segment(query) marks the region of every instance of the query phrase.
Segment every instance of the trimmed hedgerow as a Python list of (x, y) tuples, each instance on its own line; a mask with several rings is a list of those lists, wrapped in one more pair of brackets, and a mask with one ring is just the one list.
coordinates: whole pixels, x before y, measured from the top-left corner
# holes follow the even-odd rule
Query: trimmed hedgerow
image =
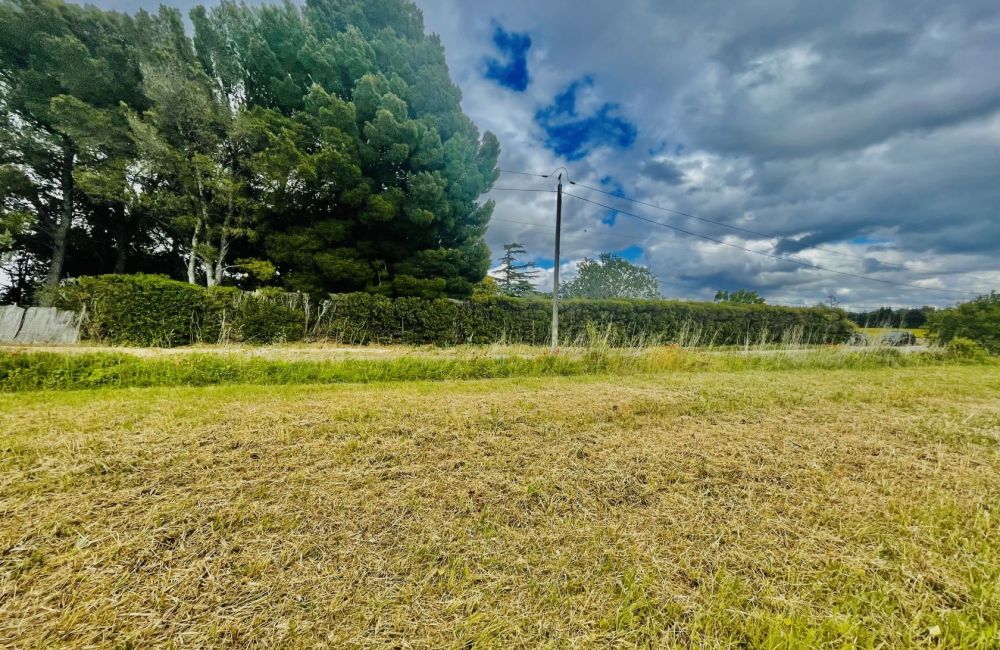
[[(250, 293), (231, 288), (206, 289), (156, 276), (131, 275), (81, 278), (60, 288), (57, 306), (86, 312), (84, 335), (90, 339), (115, 344), (155, 346), (229, 342), (269, 343), (313, 339), (331, 340), (350, 344), (393, 343), (448, 345), (504, 342), (533, 344), (549, 343), (551, 301), (485, 296), (468, 301), (419, 298), (392, 298), (364, 293), (335, 295), (318, 306), (305, 295), (266, 291)], [(647, 342), (726, 345), (792, 342), (829, 343), (844, 341), (854, 328), (842, 312), (825, 308), (805, 308), (675, 301), (571, 300), (560, 303), (560, 343), (592, 343), (595, 336), (608, 346)]]
[[(678, 342), (724, 345), (791, 342), (812, 343), (832, 343), (845, 341), (854, 328), (841, 312), (824, 308), (804, 308), (669, 301), (605, 300), (571, 300), (560, 303), (560, 338), (562, 343), (589, 342), (595, 333), (612, 346), (645, 341)], [(499, 297), (478, 297), (468, 302), (407, 298), (395, 299), (365, 294), (348, 294), (331, 297), (324, 305), (318, 321), (310, 331), (313, 336), (351, 343), (392, 342), (442, 344), (510, 342), (545, 345), (550, 339), (551, 302), (543, 299), (522, 299)]]
[(129, 345), (167, 347), (188, 344), (196, 340), (199, 323), (206, 310), (206, 293), (203, 288), (155, 275), (108, 275), (95, 277), (82, 277), (61, 286), (55, 298), (55, 306), (84, 313), (82, 334), (84, 338), (116, 345)]

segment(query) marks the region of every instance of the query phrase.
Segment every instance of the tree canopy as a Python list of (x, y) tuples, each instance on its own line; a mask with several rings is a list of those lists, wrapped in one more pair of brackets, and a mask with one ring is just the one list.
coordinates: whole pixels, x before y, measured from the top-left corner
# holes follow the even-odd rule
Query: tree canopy
[(313, 293), (368, 291), (391, 295), (466, 296), (486, 274), (490, 256), (483, 237), (494, 206), (479, 201), (497, 179), (498, 140), (490, 133), (482, 134), (460, 108), (461, 94), (450, 78), (439, 38), (425, 33), (421, 12), (408, 0), (308, 0), (302, 8), (293, 4), (249, 6), (230, 1), (191, 10), (189, 34), (179, 11), (166, 8), (133, 16), (51, 0), (0, 0), (0, 135), (0, 258), (7, 272), (7, 294), (23, 301), (35, 286), (56, 284), (62, 277), (113, 272), (151, 272), (206, 285), (276, 286)]
[(522, 244), (518, 242), (504, 244), (504, 254), (500, 261), (500, 265), (495, 277), (499, 287), (499, 292), (505, 295), (515, 297), (523, 297), (535, 293), (535, 287), (533, 283), (539, 273), (534, 261), (520, 261), (521, 257), (528, 253)]
[(648, 268), (636, 265), (614, 254), (602, 253), (595, 259), (585, 259), (577, 265), (576, 276), (564, 284), (560, 289), (560, 295), (567, 298), (608, 299), (620, 298), (627, 299), (655, 299), (660, 297), (658, 281)]
[(1000, 294), (992, 292), (951, 308), (938, 310), (930, 314), (927, 320), (927, 326), (932, 337), (939, 342), (946, 343), (956, 338), (965, 338), (974, 341), (993, 354), (1000, 354)]
[(721, 290), (716, 293), (714, 298), (715, 302), (722, 302), (742, 304), (765, 304), (765, 299), (755, 291), (743, 289), (732, 291)]

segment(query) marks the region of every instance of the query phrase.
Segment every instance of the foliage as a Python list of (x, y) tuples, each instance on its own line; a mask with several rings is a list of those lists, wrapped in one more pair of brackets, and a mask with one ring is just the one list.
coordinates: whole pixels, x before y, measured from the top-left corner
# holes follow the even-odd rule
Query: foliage
[(292, 294), (259, 292), (250, 293), (227, 287), (208, 289), (158, 276), (134, 275), (86, 277), (66, 283), (57, 290), (52, 302), (57, 306), (86, 314), (82, 334), (87, 339), (114, 345), (155, 346), (167, 347), (197, 343), (217, 343), (236, 342), (267, 343), (300, 340), (305, 332), (308, 298)]
[(945, 345), (947, 353), (954, 357), (962, 359), (977, 359), (985, 357), (990, 353), (980, 344), (970, 339), (962, 337), (954, 337)]
[[(803, 309), (754, 305), (730, 305), (674, 301), (611, 301), (569, 300), (560, 305), (561, 344), (592, 340), (596, 330), (612, 345), (628, 345), (638, 340), (700, 344), (733, 345), (748, 343), (782, 343), (792, 333), (802, 343), (824, 343), (844, 341), (853, 329), (840, 312), (823, 308)], [(402, 342), (447, 345), (504, 341), (540, 345), (548, 342), (550, 333), (551, 302), (543, 299), (519, 299), (504, 297), (481, 297), (470, 301), (391, 299), (363, 294), (331, 296), (311, 332), (314, 338), (327, 338), (354, 344)]]
[(404, 349), (380, 358), (325, 357), (322, 348), (296, 348), (292, 360), (280, 358), (286, 347), (275, 348), (271, 356), (206, 352), (135, 355), (117, 352), (54, 353), (48, 352), (0, 352), (0, 392), (177, 386), (203, 386), (233, 384), (280, 385), (459, 380), (495, 378), (612, 374), (623, 376), (640, 373), (719, 371), (723, 372), (799, 370), (868, 370), (881, 368), (980, 363), (991, 363), (975, 344), (959, 344), (940, 351), (905, 355), (890, 349), (873, 349), (865, 352), (816, 349), (794, 354), (744, 354), (742, 350), (686, 350), (675, 346), (634, 349), (605, 348), (600, 341), (588, 341), (588, 347), (572, 349), (555, 356), (538, 347), (465, 347), (444, 351)]
[[(481, 295), (470, 301), (435, 298), (395, 298), (369, 293), (338, 294), (318, 304), (306, 295), (272, 291), (243, 292), (229, 287), (208, 290), (154, 275), (86, 277), (60, 286), (55, 302), (61, 307), (86, 312), (85, 336), (94, 340), (117, 344), (142, 345), (174, 345), (239, 341), (264, 343), (312, 338), (359, 344), (377, 342), (445, 345), (506, 342), (545, 344), (550, 334), (551, 302), (542, 298), (526, 299)], [(562, 344), (591, 340), (596, 331), (611, 345), (629, 345), (638, 340), (710, 345), (727, 345), (789, 342), (790, 334), (800, 343), (843, 342), (853, 329), (840, 312), (828, 309), (667, 301), (616, 300), (612, 301), (569, 300), (561, 304), (560, 317)]]
[(500, 292), (504, 295), (515, 297), (524, 297), (536, 293), (533, 281), (539, 273), (534, 261), (520, 262), (519, 257), (528, 253), (520, 242), (515, 242), (504, 245), (504, 255), (500, 260), (501, 266), (496, 272), (496, 279), (499, 285)]
[(882, 307), (874, 311), (849, 313), (848, 317), (861, 328), (881, 328), (888, 327), (900, 329), (919, 329), (925, 326), (929, 316), (935, 312), (935, 307), (926, 306), (919, 308), (904, 308), (894, 309), (890, 307)]
[(714, 298), (715, 302), (724, 302), (742, 304), (765, 304), (766, 300), (755, 291), (740, 289), (732, 292), (723, 290), (717, 291)]
[(0, 0), (0, 189), (0, 254), (19, 261), (17, 296), (29, 295), (40, 261), (50, 287), (66, 276), (145, 272), (212, 286), (228, 283), (250, 288), (271, 285), (321, 296), (329, 292), (366, 291), (396, 296), (467, 297), (489, 268), (489, 253), (483, 238), (493, 206), (478, 200), (494, 183), (499, 145), (493, 134), (482, 134), (461, 110), (459, 90), (450, 80), (440, 39), (425, 33), (421, 14), (409, 0), (313, 0), (302, 7), (292, 4), (248, 6), (231, 2), (191, 10), (191, 36), (179, 11), (167, 8), (134, 16), (50, 0)]
[(973, 300), (947, 309), (938, 310), (929, 316), (927, 325), (930, 336), (938, 343), (947, 344), (958, 336), (973, 341), (993, 354), (1000, 354), (1000, 294), (992, 292), (987, 295), (980, 296)]
[(614, 254), (603, 253), (596, 259), (585, 259), (577, 265), (577, 273), (575, 277), (560, 288), (560, 296), (568, 298), (577, 298), (602, 300), (609, 299), (631, 299), (652, 300), (660, 297), (657, 278), (645, 267), (638, 266)]

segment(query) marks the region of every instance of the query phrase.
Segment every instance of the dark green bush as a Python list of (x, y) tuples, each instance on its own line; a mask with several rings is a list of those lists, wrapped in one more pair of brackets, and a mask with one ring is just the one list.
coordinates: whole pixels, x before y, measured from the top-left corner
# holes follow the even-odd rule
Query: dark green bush
[(56, 306), (85, 313), (83, 336), (92, 340), (118, 345), (161, 346), (165, 347), (188, 344), (196, 340), (199, 323), (206, 306), (206, 297), (204, 288), (171, 280), (163, 276), (138, 275), (110, 275), (94, 277), (83, 277), (63, 285), (58, 292), (55, 300)]
[(85, 313), (83, 337), (108, 344), (165, 347), (201, 343), (221, 343), (234, 342), (267, 343), (299, 340), (305, 335), (307, 298), (297, 294), (243, 292), (233, 288), (206, 288), (155, 276), (137, 274), (85, 277), (63, 284), (57, 292), (56, 306)]
[[(546, 344), (550, 336), (551, 301), (480, 295), (468, 302), (437, 298), (395, 298), (365, 293), (336, 295), (316, 307), (306, 295), (264, 291), (249, 293), (230, 288), (206, 289), (156, 276), (133, 275), (83, 278), (59, 288), (59, 306), (87, 313), (85, 336), (94, 340), (117, 344), (156, 346), (229, 342), (270, 343), (300, 340), (304, 338), (333, 340), (349, 344), (396, 343), (451, 345), (468, 343), (485, 344), (500, 342)], [(560, 340), (564, 344), (600, 342), (612, 346), (646, 342), (728, 345), (768, 343), (827, 343), (844, 341), (853, 329), (842, 312), (823, 308), (793, 308), (764, 305), (703, 303), (677, 301), (571, 300), (560, 303)]]
[(299, 294), (289, 294), (278, 291), (245, 292), (229, 287), (216, 287), (207, 290), (207, 300), (199, 335), (199, 342), (214, 343), (242, 342), (264, 344), (301, 340), (305, 334), (308, 298)]
[[(683, 342), (722, 345), (793, 342), (812, 343), (843, 342), (854, 329), (841, 312), (824, 308), (796, 308), (756, 305), (703, 303), (675, 301), (612, 301), (569, 300), (560, 303), (560, 339), (563, 344), (589, 341), (597, 331), (613, 346), (642, 341)], [(551, 301), (541, 299), (522, 299), (481, 295), (468, 302), (411, 298), (392, 299), (364, 294), (334, 295), (325, 305), (321, 317), (310, 333), (313, 337), (339, 340), (347, 343), (400, 342), (448, 345), (464, 343), (486, 344), (500, 341), (544, 345), (550, 338)]]

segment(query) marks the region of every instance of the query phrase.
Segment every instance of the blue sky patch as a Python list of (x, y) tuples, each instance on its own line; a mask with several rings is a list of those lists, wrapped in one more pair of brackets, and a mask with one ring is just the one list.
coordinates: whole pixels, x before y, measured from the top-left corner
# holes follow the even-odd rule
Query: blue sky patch
[(644, 251), (639, 245), (633, 245), (614, 252), (614, 254), (630, 262), (635, 263), (640, 259), (644, 252)]
[(526, 33), (507, 32), (499, 23), (494, 23), (493, 43), (504, 56), (506, 61), (491, 57), (486, 60), (486, 67), (484, 73), (485, 78), (495, 81), (500, 85), (516, 92), (524, 92), (531, 83), (527, 62), (527, 54), (531, 47), (532, 43), (530, 35)]
[(533, 261), (537, 267), (541, 269), (548, 270), (554, 268), (554, 259), (546, 257), (536, 257)]
[(594, 80), (588, 76), (573, 83), (564, 91), (555, 97), (552, 104), (537, 111), (535, 118), (546, 134), (545, 146), (560, 156), (570, 161), (582, 159), (593, 149), (600, 146), (611, 146), (626, 150), (635, 143), (638, 133), (636, 125), (619, 115), (620, 105), (613, 103), (604, 103), (592, 116), (582, 117), (577, 112), (577, 96), (580, 89), (593, 86)]
[[(617, 180), (610, 176), (605, 176), (600, 181), (604, 190), (618, 197), (625, 197), (624, 188)], [(612, 227), (616, 224), (618, 214), (618, 210), (608, 210), (606, 214), (601, 218), (601, 222), (605, 225)]]

